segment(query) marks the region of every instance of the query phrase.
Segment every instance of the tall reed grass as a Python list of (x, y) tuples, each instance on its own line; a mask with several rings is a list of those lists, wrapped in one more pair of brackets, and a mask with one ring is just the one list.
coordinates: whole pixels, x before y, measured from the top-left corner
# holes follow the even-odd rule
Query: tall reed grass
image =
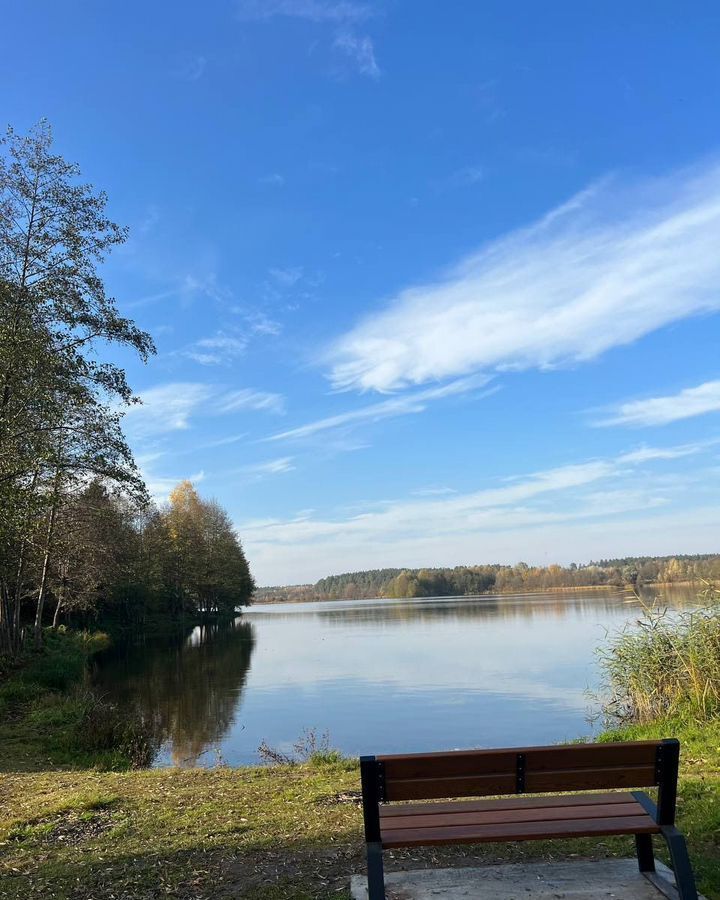
[(600, 653), (605, 692), (603, 711), (607, 724), (644, 723), (667, 716), (686, 713), (704, 717), (720, 714), (720, 591), (710, 586), (699, 595), (697, 608), (679, 612), (643, 604), (643, 614), (637, 621), (612, 637), (608, 645)]

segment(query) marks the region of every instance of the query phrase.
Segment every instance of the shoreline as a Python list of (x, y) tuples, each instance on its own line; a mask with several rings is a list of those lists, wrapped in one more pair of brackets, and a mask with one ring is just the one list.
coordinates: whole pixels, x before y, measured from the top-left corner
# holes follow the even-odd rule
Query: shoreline
[(382, 596), (378, 597), (315, 597), (272, 599), (257, 599), (245, 610), (251, 610), (253, 605), (271, 605), (309, 603), (334, 603), (355, 602), (363, 600), (394, 600), (408, 602), (418, 600), (441, 599), (473, 600), (496, 596), (501, 597), (513, 596), (518, 597), (530, 597), (544, 594), (590, 592), (627, 593), (637, 590), (665, 589), (679, 587), (690, 587), (702, 585), (704, 581), (657, 582), (644, 583), (638, 587), (631, 585), (622, 586), (612, 585), (562, 586), (530, 589), (526, 591), (512, 590), (496, 590), (475, 594), (457, 595), (453, 594), (429, 596), (403, 597), (402, 598)]

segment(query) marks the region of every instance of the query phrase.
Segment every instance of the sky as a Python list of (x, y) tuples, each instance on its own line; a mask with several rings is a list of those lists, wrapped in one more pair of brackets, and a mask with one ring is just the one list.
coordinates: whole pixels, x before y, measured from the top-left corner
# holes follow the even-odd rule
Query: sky
[(80, 164), (85, 179), (107, 192), (110, 217), (130, 228), (130, 238), (103, 266), (103, 276), (120, 309), (153, 335), (159, 352), (147, 365), (115, 349), (143, 403), (126, 414), (125, 429), (153, 495), (162, 503), (174, 483), (187, 478), (229, 510), (260, 585), (310, 582), (328, 574), (368, 568), (492, 563), (570, 563), (627, 555), (717, 552), (720, 517), (720, 8), (716, 2), (434, 2), (415, 0), (212, 0), (208, 4), (28, 0), (6, 6), (0, 70), (0, 111), (19, 132), (46, 116), (53, 127), (57, 151)]

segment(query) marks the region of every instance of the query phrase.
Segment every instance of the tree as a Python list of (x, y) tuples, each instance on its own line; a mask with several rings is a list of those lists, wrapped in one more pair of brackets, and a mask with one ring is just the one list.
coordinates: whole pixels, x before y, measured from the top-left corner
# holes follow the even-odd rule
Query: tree
[(145, 359), (155, 350), (151, 338), (131, 321), (119, 315), (113, 299), (107, 295), (97, 268), (108, 253), (126, 239), (126, 231), (105, 217), (106, 196), (79, 182), (79, 169), (53, 153), (50, 127), (43, 121), (24, 138), (9, 130), (2, 142), (0, 161), (0, 445), (4, 449), (0, 458), (0, 651), (16, 653), (21, 643), (20, 604), (35, 596), (35, 637), (39, 643), (55, 541), (58, 509), (63, 496), (94, 476), (119, 484), (139, 498), (145, 490), (120, 426), (121, 407), (135, 401), (123, 371), (118, 365), (98, 360), (97, 347), (110, 343), (128, 346)]
[(168, 507), (162, 514), (166, 528), (168, 553), (166, 571), (175, 610), (232, 615), (237, 607), (249, 602), (255, 586), (244, 553), (227, 514), (215, 501), (203, 501), (190, 481), (183, 481), (171, 492)]

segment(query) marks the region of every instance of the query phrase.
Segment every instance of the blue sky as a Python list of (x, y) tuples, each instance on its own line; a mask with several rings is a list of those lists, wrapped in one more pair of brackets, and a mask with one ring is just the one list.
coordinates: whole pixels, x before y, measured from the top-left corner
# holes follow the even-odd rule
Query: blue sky
[(46, 115), (53, 125), (58, 149), (109, 195), (111, 215), (131, 227), (131, 238), (104, 269), (119, 307), (155, 335), (159, 352), (147, 367), (121, 356), (144, 403), (126, 416), (127, 431), (152, 491), (160, 499), (177, 480), (190, 477), (231, 511), (260, 584), (310, 581), (333, 572), (372, 567), (501, 562), (562, 563), (626, 554), (718, 551), (720, 467), (720, 115), (720, 9), (715, 2), (494, 2), (442, 4), (412, 0), (219, 0), (206, 5), (29, 1), (6, 9), (0, 87), (3, 115), (20, 131)]

